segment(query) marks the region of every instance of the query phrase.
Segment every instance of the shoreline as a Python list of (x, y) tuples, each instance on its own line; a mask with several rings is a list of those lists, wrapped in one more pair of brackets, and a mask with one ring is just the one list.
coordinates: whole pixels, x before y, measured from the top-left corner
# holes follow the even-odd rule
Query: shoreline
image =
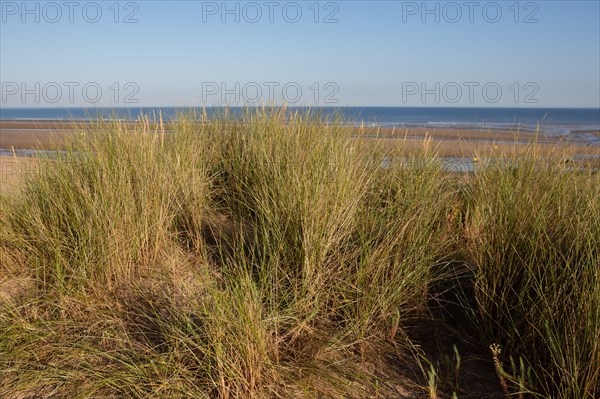
[[(521, 132), (442, 128), (429, 129), (417, 128), (377, 128), (369, 127), (357, 128), (347, 127), (355, 130), (352, 134), (357, 139), (361, 138), (373, 143), (383, 143), (387, 148), (400, 145), (408, 151), (419, 150), (425, 145), (432, 146), (438, 156), (450, 171), (459, 172), (472, 172), (479, 159), (526, 155), (534, 145), (538, 154), (564, 156), (575, 165), (590, 165), (595, 168), (600, 168), (600, 145), (550, 136)], [(40, 165), (37, 160), (43, 158), (51, 158), (64, 149), (66, 139), (82, 131), (99, 131), (92, 121), (79, 122), (53, 121), (29, 121), (0, 121), (0, 175), (2, 186), (0, 194), (12, 192), (20, 184), (22, 176), (34, 173)], [(173, 124), (166, 122), (162, 127), (168, 132)], [(134, 126), (135, 122), (122, 122), (123, 125)], [(149, 124), (151, 131), (160, 125), (156, 124)], [(593, 133), (600, 138), (600, 132)]]
[[(519, 131), (461, 128), (433, 127), (421, 128), (373, 127), (350, 127), (350, 129), (355, 129), (357, 137), (369, 138), (382, 140), (391, 144), (401, 141), (409, 145), (419, 145), (425, 138), (433, 141), (442, 155), (449, 156), (473, 156), (491, 149), (502, 147), (504, 149), (535, 144), (548, 149), (554, 148), (573, 152), (578, 155), (593, 155), (600, 154), (600, 145), (588, 140), (583, 140), (576, 135), (564, 136), (558, 136)], [(63, 146), (66, 139), (76, 132), (98, 130), (91, 121), (40, 121), (26, 120), (16, 121), (0, 120), (0, 150), (8, 151), (15, 150), (60, 150)], [(591, 131), (584, 134), (600, 140), (600, 131)], [(171, 123), (166, 121), (163, 125), (166, 132), (170, 130)], [(127, 121), (120, 124), (132, 126), (136, 123)], [(151, 123), (150, 127), (159, 125)]]

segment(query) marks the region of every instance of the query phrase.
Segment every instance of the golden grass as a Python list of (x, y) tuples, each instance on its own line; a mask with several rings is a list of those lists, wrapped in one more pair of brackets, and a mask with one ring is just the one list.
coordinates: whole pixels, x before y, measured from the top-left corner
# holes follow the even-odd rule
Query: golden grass
[[(426, 354), (415, 345), (413, 325), (430, 317), (430, 301), (438, 287), (452, 281), (465, 291), (464, 310), (479, 327), (482, 343), (499, 343), (504, 351), (493, 359), (505, 365), (502, 377), (511, 393), (528, 391), (544, 397), (596, 397), (598, 393), (599, 291), (600, 177), (593, 169), (575, 169), (565, 161), (570, 154), (523, 153), (481, 158), (474, 174), (463, 176), (444, 171), (434, 143), (427, 139), (418, 146), (392, 146), (356, 136), (352, 128), (326, 123), (316, 115), (261, 109), (235, 119), (227, 114), (207, 122), (202, 115), (184, 115), (168, 134), (161, 121), (139, 120), (135, 125), (98, 121), (93, 131), (74, 135), (57, 159), (32, 161), (40, 166), (15, 193), (0, 196), (0, 397), (148, 397), (265, 398), (274, 397), (389, 398), (440, 395), (432, 368), (419, 379), (410, 371)], [(464, 264), (469, 278), (459, 278), (451, 264)]]

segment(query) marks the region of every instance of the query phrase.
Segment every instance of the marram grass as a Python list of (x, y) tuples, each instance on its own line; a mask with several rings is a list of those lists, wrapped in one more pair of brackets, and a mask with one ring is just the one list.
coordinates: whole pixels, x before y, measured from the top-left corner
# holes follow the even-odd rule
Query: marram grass
[[(0, 198), (0, 398), (152, 397), (157, 398), (349, 398), (444, 397), (435, 385), (433, 365), (420, 379), (410, 372), (424, 355), (415, 342), (415, 324), (432, 316), (428, 309), (435, 287), (448, 280), (470, 285), (463, 306), (479, 329), (478, 340), (499, 350), (481, 356), (496, 366), (501, 394), (555, 398), (598, 398), (600, 381), (600, 173), (572, 168), (558, 154), (541, 156), (536, 150), (480, 162), (475, 173), (463, 176), (445, 171), (432, 143), (426, 139), (420, 149), (384, 145), (340, 123), (328, 123), (316, 113), (292, 114), (283, 110), (258, 109), (235, 119), (227, 113), (210, 121), (200, 114), (185, 114), (167, 129), (160, 120), (141, 119), (133, 124), (97, 120), (92, 131), (82, 130), (55, 159), (40, 160), (39, 172), (25, 181), (17, 194)], [(450, 264), (465, 264), (470, 278), (457, 280)]]

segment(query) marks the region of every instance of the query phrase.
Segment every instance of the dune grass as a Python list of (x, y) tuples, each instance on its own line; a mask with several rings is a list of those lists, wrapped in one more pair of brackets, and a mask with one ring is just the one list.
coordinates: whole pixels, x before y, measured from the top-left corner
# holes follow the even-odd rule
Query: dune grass
[(537, 388), (547, 395), (563, 398), (590, 398), (599, 396), (600, 357), (600, 174), (594, 171), (573, 171), (565, 167), (565, 161), (558, 156), (549, 160), (532, 152), (528, 158), (514, 159), (511, 166), (491, 165), (476, 175), (469, 196), (466, 249), (469, 260), (474, 268), (475, 293), (478, 315), (485, 337), (506, 353), (504, 367), (518, 392)]
[[(11, 398), (37, 397), (278, 398), (450, 397), (453, 392), (437, 392), (433, 367), (416, 376), (414, 366), (427, 356), (414, 342), (415, 325), (432, 316), (428, 308), (436, 287), (453, 280), (466, 285), (463, 309), (479, 328), (479, 340), (502, 350), (481, 354), (491, 364), (495, 361), (503, 394), (555, 398), (598, 397), (600, 324), (600, 176), (592, 170), (575, 170), (557, 156), (509, 156), (501, 162), (482, 162), (470, 176), (445, 171), (433, 145), (427, 139), (419, 149), (384, 145), (343, 124), (327, 122), (315, 113), (292, 114), (281, 109), (257, 109), (235, 118), (226, 112), (208, 121), (203, 114), (183, 114), (168, 132), (160, 120), (141, 119), (135, 124), (97, 120), (94, 132), (81, 131), (55, 159), (42, 160), (37, 174), (27, 179), (18, 194), (0, 198), (0, 396)], [(469, 279), (455, 279), (456, 262), (469, 269)]]

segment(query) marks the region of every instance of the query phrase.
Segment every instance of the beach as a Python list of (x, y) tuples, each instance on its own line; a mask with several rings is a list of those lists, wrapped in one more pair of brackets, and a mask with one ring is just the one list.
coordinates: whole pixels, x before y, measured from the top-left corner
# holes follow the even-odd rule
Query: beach
[[(552, 136), (523, 131), (437, 127), (413, 127), (409, 128), (391, 127), (356, 127), (356, 134), (387, 141), (390, 145), (396, 145), (401, 140), (410, 146), (420, 145), (424, 139), (430, 138), (437, 147), (441, 156), (476, 156), (490, 150), (500, 150), (515, 149), (519, 146), (536, 143), (549, 152), (558, 149), (565, 150), (577, 155), (595, 155), (600, 153), (600, 146), (580, 139), (576, 136)], [(66, 139), (73, 134), (94, 130), (94, 126), (90, 122), (80, 121), (79, 122), (22, 120), (17, 121), (7, 120), (0, 120), (0, 150), (59, 149), (64, 145)], [(600, 131), (588, 131), (587, 135), (600, 138)], [(171, 124), (165, 123), (164, 128), (167, 132), (172, 128)], [(119, 122), (124, 126), (133, 126), (133, 122)]]
[[(534, 146), (541, 155), (566, 154), (572, 163), (600, 168), (600, 146), (572, 138), (537, 135), (533, 133), (523, 132), (457, 128), (427, 128), (355, 127), (355, 137), (365, 137), (371, 140), (374, 146), (383, 143), (388, 147), (399, 147), (416, 151), (422, 148), (425, 140), (429, 140), (429, 145), (434, 148), (440, 158), (448, 160), (451, 171), (472, 171), (475, 160), (485, 157), (505, 157), (508, 153), (512, 156), (525, 154)], [(36, 157), (46, 157), (65, 148), (66, 142), (78, 133), (98, 131), (91, 122), (85, 121), (31, 120), (0, 120), (0, 193), (12, 193), (23, 181), (26, 176), (34, 174), (39, 167)], [(125, 128), (134, 128), (135, 122), (118, 122)], [(168, 132), (173, 128), (172, 124), (167, 123), (162, 126)], [(600, 132), (595, 131), (587, 133), (600, 137)]]
[(600, 1), (453, 2), (367, 1), (255, 2), (169, 1), (55, 2), (1, 1), (0, 112), (0, 399), (142, 398), (263, 399), (600, 399), (600, 5)]
[[(551, 304), (568, 293), (550, 331), (561, 346), (571, 345), (555, 332), (575, 325), (578, 345), (588, 348), (596, 343), (596, 280), (600, 146), (572, 135), (556, 136), (517, 131), (438, 127), (414, 128), (352, 126), (275, 111), (219, 120), (185, 119), (174, 122), (77, 121), (1, 121), (0, 126), (0, 274), (0, 306), (9, 310), (2, 315), (0, 337), (9, 359), (27, 359), (31, 347), (64, 364), (61, 370), (76, 370), (83, 357), (122, 387), (172, 383), (160, 375), (137, 372), (146, 361), (166, 366), (164, 376), (194, 374), (181, 385), (193, 397), (201, 397), (214, 377), (211, 364), (223, 364), (223, 378), (238, 385), (239, 397), (253, 397), (252, 392), (267, 392), (274, 383), (281, 384), (282, 397), (293, 397), (307, 383), (321, 397), (415, 398), (426, 382), (413, 366), (420, 363), (402, 348), (419, 348), (419, 355), (432, 361), (455, 356), (451, 369), (438, 362), (434, 372), (455, 378), (448, 391), (460, 390), (462, 398), (504, 397), (494, 367), (498, 354), (476, 340), (484, 330), (502, 325), (507, 352), (522, 341), (510, 319), (516, 302), (527, 315), (527, 345), (544, 354), (544, 338), (534, 334), (553, 309), (537, 311), (539, 304)], [(0, 397), (18, 389), (29, 395), (30, 358), (0, 389)], [(255, 372), (265, 376), (249, 391), (245, 374)], [(133, 353), (134, 360), (112, 361), (111, 353)], [(304, 362), (314, 364), (314, 376), (300, 381), (297, 376), (309, 371)], [(321, 388), (322, 374), (343, 382)], [(358, 379), (364, 384), (350, 397), (345, 389)], [(598, 364), (593, 349), (578, 364)], [(44, 329), (32, 330), (30, 317), (60, 314), (36, 320)], [(93, 383), (99, 376), (82, 371), (82, 378)], [(36, 313), (31, 316), (13, 310), (29, 307)], [(539, 278), (540, 261), (550, 286)], [(330, 371), (330, 364), (343, 361), (343, 369)], [(107, 397), (113, 393), (113, 383), (100, 391)], [(386, 383), (371, 385), (371, 378), (380, 378)], [(52, 375), (43, 383), (48, 387), (56, 381)], [(172, 356), (181, 356), (183, 363), (171, 363)], [(207, 355), (200, 359), (190, 346)], [(591, 305), (571, 312), (579, 303)], [(40, 293), (56, 300), (39, 300)], [(507, 317), (488, 318), (491, 313)], [(213, 352), (220, 345), (227, 351)]]
[[(575, 161), (600, 167), (600, 146), (572, 138), (537, 135), (533, 133), (523, 132), (457, 128), (428, 128), (356, 127), (355, 137), (366, 137), (373, 140), (373, 144), (385, 143), (389, 147), (401, 146), (408, 150), (417, 150), (423, 146), (424, 140), (429, 140), (431, 146), (436, 149), (438, 156), (455, 161), (463, 159), (471, 166), (472, 160), (482, 157), (501, 157), (507, 154), (517, 155), (527, 153), (534, 144), (541, 154), (568, 154)], [(0, 177), (2, 184), (0, 192), (6, 193), (14, 190), (26, 175), (34, 173), (38, 165), (34, 158), (51, 154), (64, 148), (68, 139), (82, 132), (91, 132), (97, 130), (91, 122), (81, 121), (75, 122), (52, 120), (25, 120), (13, 121), (1, 120), (0, 125)], [(134, 122), (118, 122), (125, 128), (133, 128)], [(162, 126), (167, 131), (172, 130), (172, 124), (167, 123)], [(590, 134), (600, 137), (600, 132), (588, 132)]]

